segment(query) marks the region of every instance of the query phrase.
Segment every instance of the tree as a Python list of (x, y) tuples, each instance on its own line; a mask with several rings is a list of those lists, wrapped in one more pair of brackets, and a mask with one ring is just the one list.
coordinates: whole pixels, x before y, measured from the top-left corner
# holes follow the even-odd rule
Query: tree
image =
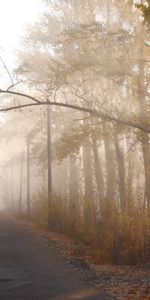
[[(77, 218), (80, 218), (80, 236), (87, 242), (91, 241), (97, 248), (101, 247), (100, 254), (101, 258), (107, 254), (113, 260), (123, 261), (123, 255), (127, 256), (126, 260), (130, 261), (134, 252), (138, 258), (137, 245), (132, 233), (130, 236), (130, 224), (136, 224), (136, 228), (140, 227), (139, 233), (146, 228), (146, 215), (143, 211), (143, 202), (147, 213), (149, 204), (149, 135), (150, 131), (149, 112), (149, 83), (148, 79), (149, 71), (149, 47), (143, 47), (147, 38), (146, 23), (140, 25), (138, 21), (139, 15), (138, 10), (131, 10), (131, 1), (102, 1), (98, 0), (80, 1), (46, 1), (49, 9), (38, 23), (29, 30), (24, 41), (24, 47), (20, 50), (19, 65), (16, 71), (22, 79), (20, 86), (11, 80), (11, 86), (6, 90), (0, 89), (1, 96), (10, 97), (7, 103), (2, 102), (1, 111), (8, 111), (25, 107), (31, 108), (31, 113), (38, 117), (38, 121), (34, 129), (35, 142), (31, 150), (38, 155), (38, 161), (39, 173), (46, 165), (46, 150), (48, 159), (48, 214), (49, 224), (54, 229), (70, 232), (66, 228), (66, 224), (72, 228), (72, 234), (79, 234), (77, 227)], [(45, 106), (47, 110), (47, 132), (45, 126), (43, 131), (41, 125), (43, 118), (43, 113)], [(31, 90), (31, 94), (25, 91), (24, 79), (28, 82), (28, 86)], [(144, 39), (140, 31), (141, 25), (145, 31)], [(137, 224), (140, 216), (142, 220), (142, 225)], [(123, 245), (127, 245), (127, 251), (123, 251)], [(53, 193), (52, 188), (52, 172), (53, 174)], [(142, 179), (138, 186), (140, 175)], [(144, 199), (144, 184), (146, 187)], [(124, 241), (120, 247), (120, 240)], [(18, 104), (16, 98), (20, 97)], [(56, 181), (62, 180), (61, 184)], [(131, 164), (133, 168), (131, 173)], [(133, 251), (133, 243), (135, 247)]]

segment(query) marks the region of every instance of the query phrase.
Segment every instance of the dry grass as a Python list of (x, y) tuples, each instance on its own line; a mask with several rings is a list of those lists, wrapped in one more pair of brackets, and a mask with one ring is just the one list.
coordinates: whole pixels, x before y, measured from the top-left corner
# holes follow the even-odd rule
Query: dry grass
[[(102, 217), (98, 218), (95, 210), (95, 219), (93, 209), (92, 212), (92, 220), (89, 224), (84, 222), (84, 218), (76, 216), (73, 218), (68, 209), (64, 210), (61, 199), (55, 199), (50, 210), (50, 229), (56, 232), (68, 235), (70, 237), (75, 239), (77, 246), (74, 250), (74, 255), (88, 255), (94, 258), (96, 263), (111, 263), (123, 265), (123, 264), (134, 265), (138, 263), (147, 261), (150, 259), (149, 255), (150, 251), (150, 221), (146, 213), (145, 213), (140, 209), (133, 207), (129, 212), (123, 213), (119, 211), (115, 206), (105, 210), (105, 213)], [(40, 224), (46, 226), (47, 220), (47, 208), (46, 201), (40, 199), (34, 203), (33, 212), (33, 219)]]

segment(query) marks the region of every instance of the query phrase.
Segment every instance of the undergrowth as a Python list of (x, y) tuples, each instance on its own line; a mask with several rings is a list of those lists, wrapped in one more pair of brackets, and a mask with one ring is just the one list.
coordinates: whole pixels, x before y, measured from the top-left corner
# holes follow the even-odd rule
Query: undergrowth
[[(91, 218), (85, 221), (84, 215), (79, 212), (70, 212), (68, 208), (64, 209), (62, 199), (55, 197), (52, 202), (49, 212), (49, 226), (52, 231), (67, 235), (75, 240), (77, 244), (72, 254), (82, 256), (91, 256), (96, 263), (110, 263), (124, 265), (122, 264), (130, 265), (134, 265), (138, 263), (149, 261), (150, 257), (149, 255), (150, 251), (150, 220), (147, 213), (139, 207), (130, 206), (128, 210), (122, 213), (116, 206), (110, 206), (106, 207), (102, 215), (97, 214), (96, 210), (92, 209)], [(48, 213), (47, 212), (47, 202), (45, 198), (39, 198), (33, 204), (32, 215), (32, 219), (42, 226), (47, 226)]]

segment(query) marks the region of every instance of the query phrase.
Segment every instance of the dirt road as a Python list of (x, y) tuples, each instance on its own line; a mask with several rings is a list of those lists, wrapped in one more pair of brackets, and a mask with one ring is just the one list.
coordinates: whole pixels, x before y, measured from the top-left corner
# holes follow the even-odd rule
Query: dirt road
[(32, 232), (28, 231), (28, 228), (21, 222), (9, 217), (4, 214), (0, 213), (0, 300), (22, 300), (26, 299), (31, 300), (47, 300), (51, 299), (70, 300), (76, 299), (99, 300), (104, 300), (111, 299), (102, 293), (98, 293), (83, 282), (78, 278), (78, 274), (68, 266), (65, 265), (53, 249), (48, 248), (48, 249), (41, 245)]

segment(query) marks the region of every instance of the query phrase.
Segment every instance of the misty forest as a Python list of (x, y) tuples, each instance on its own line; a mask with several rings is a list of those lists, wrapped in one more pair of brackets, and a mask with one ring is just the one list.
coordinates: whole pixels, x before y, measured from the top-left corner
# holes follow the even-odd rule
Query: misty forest
[[(75, 241), (72, 256), (89, 258), (99, 265), (133, 265), (150, 263), (150, 121), (150, 1), (110, 0), (42, 0), (43, 10), (34, 24), (28, 24), (25, 29), (15, 50), (15, 63), (12, 68), (7, 61), (7, 56), (0, 52), (0, 140), (1, 144), (0, 159), (0, 188), (1, 210), (6, 211), (18, 220), (31, 223), (46, 230)], [(118, 299), (150, 299), (148, 294), (147, 298), (115, 298)], [(104, 299), (99, 297), (90, 299)]]

